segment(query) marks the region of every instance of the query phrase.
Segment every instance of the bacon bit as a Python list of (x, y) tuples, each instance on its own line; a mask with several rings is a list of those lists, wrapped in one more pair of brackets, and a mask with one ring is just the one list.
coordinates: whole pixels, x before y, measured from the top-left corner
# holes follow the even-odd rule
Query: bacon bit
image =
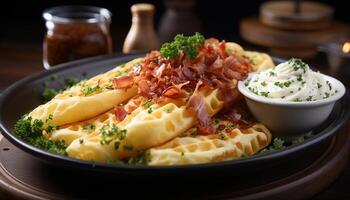
[(169, 87), (165, 90), (163, 91), (162, 96), (174, 99), (185, 97), (186, 95), (181, 89), (175, 86), (171, 86)]
[(130, 113), (137, 109), (138, 107), (134, 105), (128, 105), (127, 108), (127, 112)]
[(222, 110), (222, 111), (218, 113), (218, 115), (221, 119), (230, 121), (238, 125), (239, 128), (245, 129), (249, 128), (253, 125), (255, 120), (253, 118), (249, 112), (248, 113), (248, 108), (245, 101), (243, 100), (233, 105), (230, 105), (234, 108), (228, 109)]
[(220, 124), (217, 128), (218, 131), (221, 131), (225, 129), (227, 127), (223, 124)]
[(206, 135), (213, 134), (214, 132), (214, 128), (212, 127), (210, 117), (205, 107), (205, 99), (201, 96), (198, 94), (193, 94), (188, 101), (186, 105), (186, 108), (192, 113), (194, 113), (197, 118), (198, 122), (198, 127), (197, 125), (198, 132), (199, 134)]
[(160, 67), (154, 69), (153, 71), (153, 75), (156, 77), (161, 77), (166, 65), (164, 63), (160, 65)]
[(150, 91), (151, 91), (146, 80), (140, 80), (138, 84), (139, 88), (139, 91), (140, 95), (141, 95), (145, 97), (150, 97), (151, 95), (150, 96)]
[(123, 77), (116, 78), (115, 77), (112, 81), (114, 89), (124, 89), (132, 87), (134, 83), (133, 77), (129, 76), (121, 76)]
[(117, 121), (119, 122), (123, 120), (127, 115), (127, 113), (123, 107), (121, 106), (115, 106), (114, 109), (115, 116)]

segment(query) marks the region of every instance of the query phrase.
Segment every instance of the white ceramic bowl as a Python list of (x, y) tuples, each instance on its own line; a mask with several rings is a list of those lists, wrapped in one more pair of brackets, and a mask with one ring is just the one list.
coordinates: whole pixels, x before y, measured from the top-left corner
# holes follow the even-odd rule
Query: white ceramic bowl
[(326, 75), (323, 75), (326, 80), (330, 81), (333, 86), (338, 92), (328, 98), (314, 101), (304, 102), (296, 102), (282, 101), (277, 99), (269, 98), (257, 95), (249, 91), (246, 87), (243, 81), (239, 81), (238, 86), (239, 91), (244, 95), (248, 106), (251, 112), (256, 119), (267, 126), (271, 130), (274, 135), (283, 136), (295, 136), (295, 135), (307, 132), (320, 125), (328, 118), (334, 106), (335, 102), (341, 98), (345, 93), (345, 88), (343, 84), (336, 79)]

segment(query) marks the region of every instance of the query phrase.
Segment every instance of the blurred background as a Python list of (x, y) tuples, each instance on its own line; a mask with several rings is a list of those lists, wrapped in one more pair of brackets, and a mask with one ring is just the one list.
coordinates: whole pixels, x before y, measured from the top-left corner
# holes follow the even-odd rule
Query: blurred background
[[(321, 71), (333, 73), (329, 67), (329, 53), (327, 44), (335, 43), (340, 45), (349, 40), (349, 25), (350, 21), (348, 1), (332, 1), (320, 0), (316, 2), (326, 4), (333, 12), (326, 16), (322, 16), (323, 10), (320, 10), (320, 20), (324, 20), (325, 24), (309, 24), (309, 30), (298, 30), (298, 25), (293, 28), (267, 26), (259, 20), (260, 10), (266, 1), (259, 0), (239, 1), (227, 1), (223, 0), (209, 1), (202, 0), (198, 1), (191, 0), (143, 1), (128, 0), (118, 1), (99, 0), (69, 1), (60, 0), (44, 1), (23, 1), (13, 0), (8, 2), (0, 13), (2, 21), (0, 28), (0, 91), (15, 81), (27, 75), (44, 69), (42, 64), (43, 42), (46, 32), (45, 21), (42, 17), (43, 11), (50, 7), (62, 5), (88, 5), (106, 8), (112, 13), (112, 22), (110, 28), (110, 33), (112, 40), (113, 52), (122, 52), (124, 41), (131, 26), (132, 16), (130, 8), (134, 3), (151, 3), (155, 6), (154, 27), (161, 43), (172, 37), (171, 31), (178, 30), (200, 31), (205, 36), (237, 42), (247, 49), (255, 49), (269, 52), (273, 55), (288, 57), (294, 56), (304, 57), (312, 63), (319, 65)], [(318, 40), (309, 47), (297, 46), (291, 50), (287, 47), (298, 42), (305, 44), (314, 38)], [(280, 9), (267, 8), (267, 12), (278, 17)], [(338, 60), (335, 67), (349, 65)], [(297, 35), (301, 34), (289, 41), (285, 39)], [(277, 42), (277, 47), (273, 42)]]

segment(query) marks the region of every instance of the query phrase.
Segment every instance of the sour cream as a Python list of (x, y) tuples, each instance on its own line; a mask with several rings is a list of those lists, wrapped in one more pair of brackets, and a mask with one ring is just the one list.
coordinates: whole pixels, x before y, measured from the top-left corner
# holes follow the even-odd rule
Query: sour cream
[(304, 101), (314, 101), (327, 98), (334, 95), (335, 91), (330, 81), (326, 80), (324, 76), (319, 72), (312, 71), (309, 66), (300, 59), (293, 58), (288, 61), (280, 64), (275, 67), (252, 75), (245, 82), (245, 86), (249, 91), (258, 95), (268, 97), (268, 98), (279, 99), (283, 101), (293, 101), (297, 102)]

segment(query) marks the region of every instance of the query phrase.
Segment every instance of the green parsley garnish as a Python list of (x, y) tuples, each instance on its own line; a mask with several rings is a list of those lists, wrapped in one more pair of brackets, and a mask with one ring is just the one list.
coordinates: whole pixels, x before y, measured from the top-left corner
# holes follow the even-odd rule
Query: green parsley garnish
[(275, 76), (277, 74), (273, 71), (270, 71), (269, 74), (271, 76)]
[(192, 131), (190, 134), (190, 136), (194, 137), (198, 135), (197, 131)]
[(68, 88), (72, 87), (78, 83), (79, 81), (73, 77), (68, 77), (64, 79), (64, 81), (66, 88)]
[(237, 126), (234, 124), (230, 124), (226, 127), (229, 129), (233, 129)]
[(146, 107), (147, 108), (148, 108), (153, 104), (152, 99), (148, 99), (148, 100), (142, 103), (142, 106)]
[(268, 97), (269, 92), (260, 92), (260, 95), (266, 97)]
[(302, 77), (303, 76), (299, 74), (297, 80), (299, 81), (303, 81)]
[(217, 124), (219, 124), (220, 120), (218, 119), (214, 119), (214, 123)]
[(128, 151), (132, 151), (133, 149), (134, 148), (130, 145), (126, 144), (123, 146), (124, 149)]
[(97, 127), (93, 124), (86, 124), (84, 125), (83, 125), (82, 129), (84, 129), (82, 130), (86, 132), (89, 133), (93, 132), (96, 128)]
[(126, 129), (119, 129), (119, 128), (116, 124), (112, 124), (112, 126), (108, 125), (105, 125), (101, 127), (99, 131), (101, 136), (101, 138), (100, 142), (102, 145), (107, 144), (108, 144), (114, 140), (116, 140), (116, 139), (120, 141), (124, 139), (126, 135), (127, 132)]
[(120, 145), (120, 142), (118, 141), (117, 140), (114, 144), (115, 151), (116, 150), (118, 150)]
[[(17, 121), (14, 127), (14, 132), (21, 138), (32, 145), (42, 149), (45, 150), (58, 154), (63, 155), (67, 155), (66, 151), (65, 150), (66, 146), (64, 141), (54, 141), (45, 139), (42, 133), (44, 130), (48, 129), (47, 127), (51, 127), (50, 130), (51, 131), (55, 130), (59, 126), (50, 126), (49, 124), (45, 123), (41, 120), (35, 119), (34, 120), (30, 117), (28, 117), (24, 115)], [(44, 121), (47, 122), (51, 119), (48, 119)]]
[(306, 68), (309, 66), (300, 59), (294, 58), (293, 58), (289, 60), (288, 63), (289, 64), (293, 66), (294, 71), (296, 71), (300, 69), (302, 69), (305, 74), (306, 72)]
[(147, 111), (150, 115), (153, 111), (153, 108), (151, 107), (149, 107)]
[(87, 96), (91, 95), (102, 90), (102, 88), (98, 85), (94, 87), (88, 87), (90, 86), (85, 87), (81, 90), (84, 95)]
[(330, 82), (327, 80), (326, 82), (329, 88), (329, 90), (332, 90), (332, 86)]
[(283, 139), (279, 138), (275, 138), (273, 141), (273, 143), (268, 147), (264, 149), (259, 153), (262, 154), (267, 154), (282, 150), (286, 148), (287, 147), (283, 144), (285, 143)]
[(181, 34), (176, 35), (173, 41), (169, 43), (164, 43), (161, 48), (160, 51), (161, 55), (165, 58), (169, 59), (173, 59), (177, 57), (178, 56), (180, 51), (182, 51), (188, 58), (193, 59), (198, 55), (198, 52), (197, 47), (202, 44), (204, 43), (205, 39), (200, 33), (196, 33), (195, 35), (191, 36), (185, 36)]
[(328, 92), (323, 93), (326, 95), (323, 97), (324, 99), (330, 97), (330, 93)]
[(138, 152), (136, 156), (135, 157), (131, 157), (128, 161), (127, 163), (130, 165), (147, 165), (148, 162), (150, 162), (150, 154), (147, 150), (146, 152)]
[(82, 144), (84, 143), (84, 140), (83, 139), (79, 139), (79, 143)]
[(317, 84), (318, 89), (322, 87), (322, 84), (318, 83)]
[(308, 96), (306, 99), (306, 101), (312, 101), (313, 96)]
[(224, 133), (219, 133), (219, 139), (223, 140), (227, 137), (226, 136)]
[(46, 87), (43, 92), (42, 94), (44, 102), (48, 102), (49, 101), (57, 95), (58, 93), (55, 89)]
[(268, 84), (264, 81), (265, 82), (261, 82), (261, 85), (264, 87), (268, 86), (266, 85)]
[(292, 101), (296, 102), (300, 102), (303, 101), (299, 98), (296, 98)]
[(170, 108), (168, 108), (164, 111), (166, 111), (166, 113), (171, 113), (172, 109)]
[(122, 75), (122, 72), (120, 71), (116, 71), (115, 73), (115, 77), (118, 77)]

